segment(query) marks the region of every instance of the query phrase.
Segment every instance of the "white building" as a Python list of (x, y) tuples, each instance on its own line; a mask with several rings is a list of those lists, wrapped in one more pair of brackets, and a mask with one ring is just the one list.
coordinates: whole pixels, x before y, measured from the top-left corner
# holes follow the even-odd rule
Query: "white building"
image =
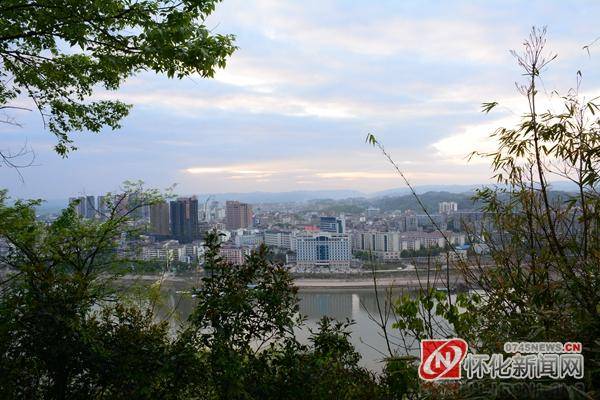
[(439, 210), (439, 214), (448, 214), (459, 211), (458, 210), (458, 206), (456, 202), (441, 202), (438, 204)]
[(177, 261), (190, 264), (196, 262), (204, 253), (204, 247), (197, 242), (181, 245), (176, 239), (147, 245), (142, 247), (142, 251), (141, 258), (147, 261), (151, 260), (170, 261)]
[(257, 231), (243, 230), (238, 230), (234, 239), (236, 246), (245, 246), (249, 247), (254, 248), (258, 246), (264, 242), (263, 235)]
[(251, 251), (247, 248), (226, 246), (220, 248), (219, 255), (227, 262), (235, 265), (239, 265), (243, 264), (245, 260), (245, 256), (250, 255)]
[(465, 242), (465, 235), (456, 233), (449, 231), (442, 233), (438, 231), (430, 232), (414, 231), (416, 232), (362, 232), (353, 234), (353, 250), (358, 251), (370, 251), (375, 258), (386, 260), (396, 260), (400, 258), (403, 250), (412, 250), (417, 251), (423, 248), (428, 248), (437, 247), (444, 248), (446, 244), (446, 237), (453, 246), (462, 246)]
[(177, 240), (170, 240), (161, 243), (157, 243), (148, 245), (142, 247), (142, 260), (162, 260), (164, 261), (169, 260), (174, 260), (179, 259), (179, 250), (180, 246)]
[(177, 250), (178, 260), (181, 262), (190, 264), (196, 262), (199, 258), (204, 252), (203, 248), (200, 246), (192, 244), (186, 244), (181, 246)]
[(351, 254), (351, 248), (349, 236), (346, 234), (341, 234), (325, 232), (313, 233), (307, 233), (296, 236), (294, 240), (296, 251), (296, 262), (299, 267), (311, 267), (313, 266), (320, 267), (348, 268), (350, 266)]
[(293, 240), (293, 236), (292, 232), (286, 231), (264, 231), (264, 242), (267, 246), (280, 248), (294, 250), (295, 241)]

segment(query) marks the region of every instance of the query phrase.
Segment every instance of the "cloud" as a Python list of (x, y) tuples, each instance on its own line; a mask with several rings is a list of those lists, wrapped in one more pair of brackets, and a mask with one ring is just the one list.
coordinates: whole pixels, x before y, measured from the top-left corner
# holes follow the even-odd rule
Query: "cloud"
[(116, 94), (108, 92), (97, 95), (96, 98), (113, 99), (119, 99), (137, 105), (141, 105), (153, 108), (168, 109), (180, 115), (191, 117), (196, 116), (199, 110), (217, 110), (231, 112), (241, 112), (255, 114), (277, 114), (286, 116), (342, 119), (355, 118), (358, 107), (350, 102), (340, 99), (309, 99), (288, 95), (273, 95), (265, 93), (240, 93), (220, 95), (204, 98), (183, 93), (160, 90), (152, 93), (144, 92), (129, 92)]
[[(455, 129), (459, 132), (434, 141), (430, 146), (435, 151), (436, 156), (443, 161), (459, 165), (464, 165), (471, 152), (488, 153), (494, 152), (498, 147), (498, 141), (490, 135), (500, 128), (512, 129), (518, 127), (522, 119), (529, 111), (525, 96), (513, 96), (501, 100), (497, 108), (503, 116), (490, 119), (493, 114), (484, 122), (464, 125)], [(564, 111), (564, 101), (559, 95), (551, 93), (540, 93), (537, 102), (538, 112), (544, 112), (548, 110), (555, 114)], [(595, 99), (600, 90), (595, 89), (581, 94), (581, 99)], [(470, 159), (470, 165), (477, 164), (489, 164), (489, 160), (483, 157), (476, 156)]]
[(315, 175), (320, 178), (329, 179), (357, 180), (358, 179), (392, 179), (397, 177), (398, 175), (393, 173), (383, 172), (354, 171), (338, 171), (334, 172), (326, 172), (316, 173)]
[(244, 175), (263, 175), (271, 174), (275, 173), (272, 171), (256, 170), (246, 169), (242, 166), (234, 167), (236, 166), (226, 166), (224, 167), (194, 167), (186, 169), (185, 172), (192, 174), (211, 174), (228, 173)]
[[(514, 82), (523, 79), (508, 50), (520, 47), (532, 24), (547, 23), (549, 27), (549, 46), (560, 54), (543, 76), (542, 98), (556, 89), (562, 92), (575, 84), (575, 71), (583, 69), (584, 88), (600, 88), (598, 47), (592, 49), (591, 58), (580, 48), (598, 36), (594, 29), (598, 6), (520, 2), (507, 7), (499, 2), (382, 2), (327, 0), (230, 0), (220, 3), (207, 25), (217, 33), (235, 33), (239, 49), (213, 79), (171, 80), (146, 72), (129, 79), (117, 93), (98, 93), (97, 99), (119, 99), (135, 105), (118, 134), (72, 135), (80, 150), (61, 161), (51, 151), (53, 137), (44, 129), (37, 113), (23, 113), (24, 129), (0, 127), (10, 145), (17, 145), (27, 136), (31, 143), (50, 142), (35, 149), (43, 166), (25, 171), (30, 190), (58, 197), (85, 189), (112, 190), (122, 178), (142, 178), (150, 184), (166, 186), (176, 180), (184, 193), (207, 192), (344, 188), (374, 191), (403, 185), (381, 154), (363, 144), (366, 133), (374, 132), (414, 184), (484, 182), (490, 174), (485, 160), (466, 161), (471, 150), (494, 150), (494, 143), (487, 136), (500, 126), (511, 126), (525, 110), (523, 99), (514, 94)], [(496, 112), (482, 116), (479, 105), (485, 101), (499, 101)], [(2, 184), (14, 189), (7, 177)], [(561, 104), (546, 103), (558, 110)]]
[[(518, 120), (514, 117), (506, 117), (501, 119), (496, 119), (490, 122), (486, 122), (464, 126), (459, 129), (459, 133), (445, 137), (431, 144), (430, 147), (434, 150), (437, 157), (447, 162), (455, 164), (464, 165), (472, 152), (476, 151), (485, 153), (490, 152), (497, 148), (497, 142), (489, 137), (493, 132), (500, 127), (512, 127)], [(488, 163), (488, 161), (478, 157), (471, 159), (471, 163)]]
[(244, 50), (240, 49), (231, 59), (227, 64), (227, 68), (218, 70), (214, 79), (218, 82), (230, 85), (242, 87), (260, 93), (271, 93), (281, 88), (287, 88), (291, 87), (302, 88), (324, 84), (329, 80), (322, 71), (314, 69), (308, 69), (297, 64), (275, 59), (253, 57), (244, 55)]
[(459, 103), (452, 104), (448, 101), (432, 99), (411, 103), (393, 103), (386, 99), (372, 100), (363, 99), (359, 97), (345, 98), (334, 96), (298, 96), (290, 94), (242, 92), (218, 95), (205, 98), (190, 94), (159, 89), (151, 92), (145, 91), (130, 91), (119, 93), (106, 92), (96, 95), (96, 99), (118, 99), (135, 105), (158, 110), (166, 110), (184, 117), (197, 117), (201, 111), (215, 110), (233, 113), (240, 113), (274, 115), (345, 120), (359, 118), (372, 120), (375, 125), (378, 119), (392, 120), (396, 121), (461, 114), (466, 112), (471, 113), (475, 110), (471, 105), (464, 107)]
[[(351, 187), (369, 192), (403, 185), (401, 178), (389, 163), (373, 149), (368, 148), (362, 151), (339, 153), (313, 152), (310, 157), (301, 157), (290, 159), (278, 159), (249, 163), (192, 166), (181, 170), (183, 175), (178, 179), (188, 185), (194, 184), (203, 187), (225, 187), (226, 182), (235, 182), (236, 190), (268, 190), (273, 187), (278, 190), (293, 190), (297, 184), (307, 189), (347, 188)], [(403, 170), (404, 174), (415, 184), (440, 183), (440, 180), (467, 183), (474, 181), (478, 182), (487, 179), (487, 168), (480, 168), (466, 170), (461, 166), (440, 160), (435, 156), (428, 156), (428, 163), (421, 162), (420, 155), (395, 148), (388, 149)], [(326, 158), (323, 154), (330, 154)]]
[[(478, 18), (452, 18), (442, 10), (437, 13), (429, 13), (424, 17), (404, 16), (400, 7), (369, 4), (369, 8), (366, 12), (362, 7), (348, 7), (345, 3), (343, 11), (332, 9), (330, 13), (326, 12), (326, 8), (333, 8), (331, 3), (326, 3), (313, 1), (298, 3), (288, 2), (260, 1), (254, 3), (254, 7), (236, 13), (235, 17), (242, 25), (255, 27), (269, 40), (295, 45), (314, 53), (322, 49), (332, 49), (366, 56), (387, 57), (407, 54), (428, 59), (438, 60), (442, 59), (457, 62), (469, 61), (490, 63), (500, 61), (507, 53), (507, 45), (521, 42), (520, 32), (508, 23), (500, 27), (483, 22), (488, 16), (482, 13)], [(269, 23), (255, 25), (259, 18)], [(452, 4), (453, 11), (459, 8)], [(395, 12), (390, 13), (390, 9), (396, 8)]]

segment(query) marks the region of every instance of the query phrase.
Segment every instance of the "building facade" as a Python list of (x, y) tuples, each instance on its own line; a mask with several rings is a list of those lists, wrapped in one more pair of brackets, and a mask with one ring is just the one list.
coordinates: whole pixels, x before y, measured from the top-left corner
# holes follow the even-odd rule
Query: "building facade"
[(77, 203), (75, 206), (75, 212), (81, 217), (87, 219), (91, 219), (95, 218), (97, 213), (95, 197), (93, 196), (82, 196), (78, 197), (69, 197), (69, 205), (73, 203)]
[(179, 198), (176, 200), (170, 202), (170, 224), (172, 237), (182, 243), (189, 243), (199, 238), (198, 201), (195, 197), (188, 197), (186, 198)]
[(296, 258), (296, 262), (299, 267), (319, 267), (348, 268), (352, 257), (350, 240), (348, 234), (341, 234), (325, 232), (318, 232), (320, 233), (299, 235), (295, 237)]
[(264, 232), (264, 242), (267, 246), (293, 250), (295, 249), (292, 231), (277, 231), (269, 230)]
[(225, 209), (226, 219), (226, 227), (231, 230), (243, 228), (247, 228), (252, 226), (252, 208), (249, 204), (236, 201), (227, 201)]
[(345, 233), (345, 220), (342, 218), (331, 217), (327, 217), (321, 216), (319, 224), (320, 231), (324, 232), (337, 233), (341, 233), (339, 234)]
[(97, 196), (97, 204), (98, 218), (102, 221), (106, 220), (108, 218), (109, 210), (109, 199), (105, 196)]
[(440, 202), (438, 205), (440, 215), (441, 214), (448, 214), (459, 211), (458, 210), (458, 204), (455, 202)]
[(167, 236), (170, 234), (169, 215), (169, 205), (165, 202), (161, 202), (150, 206), (150, 219), (151, 233), (161, 236)]
[(244, 263), (245, 257), (251, 253), (251, 249), (240, 247), (226, 246), (222, 246), (219, 251), (220, 256), (227, 262), (236, 265), (240, 265)]
[(446, 244), (446, 238), (454, 246), (461, 246), (465, 244), (465, 234), (446, 231), (442, 234), (440, 231), (428, 232), (417, 231), (415, 232), (362, 232), (352, 233), (353, 240), (352, 245), (354, 251), (367, 251), (372, 253), (375, 258), (386, 260), (397, 260), (401, 258), (402, 251), (417, 251), (423, 248), (431, 248), (435, 247), (444, 248)]
[(235, 234), (234, 241), (237, 246), (242, 246), (246, 247), (255, 248), (264, 242), (264, 238), (262, 234), (257, 231), (240, 230)]

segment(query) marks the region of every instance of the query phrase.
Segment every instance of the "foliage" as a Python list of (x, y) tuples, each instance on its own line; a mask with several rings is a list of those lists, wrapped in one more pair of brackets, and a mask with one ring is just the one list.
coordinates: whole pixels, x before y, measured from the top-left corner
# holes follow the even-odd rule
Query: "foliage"
[[(597, 115), (599, 107), (595, 99), (584, 99), (579, 93), (582, 74), (577, 72), (578, 86), (563, 97), (553, 93), (562, 103), (562, 111), (542, 108), (538, 87), (542, 72), (556, 56), (545, 54), (545, 31), (534, 28), (521, 53), (513, 52), (527, 82), (517, 87), (529, 108), (515, 128), (499, 128), (490, 137), (499, 144), (495, 152), (472, 154), (489, 158), (498, 186), (479, 189), (473, 197), (490, 222), (467, 233), (489, 247), (493, 266), (483, 265), (480, 259), (474, 267), (459, 260), (457, 264), (472, 294), (459, 294), (454, 300), (449, 293), (436, 291), (427, 283), (411, 296), (405, 295), (396, 301), (394, 309), (397, 320), (394, 326), (403, 334), (407, 332), (420, 339), (457, 336), (466, 339), (472, 349), (488, 352), (502, 352), (504, 343), (509, 341), (582, 342), (586, 366), (585, 386), (588, 396), (597, 396), (599, 376), (600, 288), (600, 196), (598, 192), (600, 157), (600, 120)], [(550, 175), (559, 176), (571, 182), (577, 189), (574, 193), (553, 192), (547, 180)], [(392, 160), (375, 137), (367, 137), (370, 143), (379, 147), (387, 158)], [(483, 112), (491, 112), (498, 103), (490, 102), (483, 105)], [(576, 390), (572, 385), (567, 391)]]
[(213, 231), (208, 233), (205, 238), (206, 249), (204, 268), (207, 274), (202, 280), (202, 285), (195, 291), (198, 301), (198, 305), (190, 321), (196, 329), (200, 331), (200, 339), (204, 345), (214, 347), (217, 342), (231, 347), (240, 352), (250, 351), (251, 344), (255, 341), (265, 341), (284, 337), (292, 333), (291, 329), (295, 322), (295, 317), (298, 312), (296, 290), (292, 285), (292, 279), (282, 266), (266, 261), (267, 247), (262, 245), (247, 258), (246, 262), (240, 265), (229, 264), (221, 259), (217, 250), (220, 245), (219, 234)]
[(232, 35), (213, 34), (203, 23), (214, 10), (218, 0), (147, 0), (143, 1), (113, 0), (98, 1), (86, 0), (4, 0), (0, 6), (0, 109), (23, 109), (16, 104), (19, 96), (26, 96), (34, 103), (48, 128), (57, 137), (56, 152), (63, 156), (75, 148), (70, 132), (77, 131), (99, 132), (103, 127), (118, 128), (121, 119), (128, 114), (130, 106), (119, 101), (91, 99), (94, 91), (99, 87), (115, 91), (127, 77), (142, 71), (151, 71), (178, 78), (198, 74), (203, 77), (212, 77), (216, 69), (225, 67), (226, 60), (235, 50)]
[(422, 289), (413, 295), (405, 294), (397, 299), (394, 308), (398, 320), (393, 324), (393, 328), (409, 332), (414, 337), (419, 340), (440, 337), (448, 337), (455, 335), (466, 340), (470, 343), (477, 344), (478, 336), (473, 331), (479, 322), (478, 314), (481, 301), (480, 296), (476, 293), (471, 294), (464, 292), (458, 294), (453, 302), (446, 291), (441, 291), (431, 287)]
[[(600, 196), (596, 190), (598, 181), (600, 120), (596, 116), (598, 109), (595, 99), (585, 100), (578, 94), (581, 75), (578, 71), (578, 87), (559, 99), (564, 103), (562, 112), (540, 111), (538, 87), (541, 72), (555, 56), (545, 54), (545, 32), (534, 30), (526, 44), (523, 54), (513, 53), (527, 80), (519, 89), (529, 104), (529, 111), (518, 126), (512, 129), (502, 128), (493, 133), (499, 144), (497, 151), (483, 155), (490, 158), (498, 182), (507, 185), (505, 189), (479, 191), (477, 197), (484, 203), (484, 211), (490, 215), (498, 230), (481, 232), (481, 236), (490, 246), (497, 267), (477, 278), (470, 275), (471, 280), (480, 284), (490, 299), (484, 305), (494, 331), (486, 333), (498, 341), (509, 337), (527, 340), (581, 341), (588, 352), (592, 349), (600, 331), (600, 294), (598, 290), (600, 271), (599, 211)], [(572, 182), (579, 189), (575, 192), (552, 199), (547, 179), (548, 175), (557, 175)]]
[(291, 283), (291, 278), (281, 266), (269, 263), (266, 259), (267, 249), (264, 245), (248, 257), (247, 262), (241, 265), (234, 265), (223, 261), (219, 255), (220, 240), (218, 232), (213, 231), (206, 235), (205, 271), (207, 276), (202, 279), (202, 284), (196, 291), (198, 304), (190, 319), (193, 335), (201, 347), (209, 350), (209, 357), (213, 375), (213, 384), (222, 398), (230, 398), (238, 396), (245, 391), (243, 366), (256, 352), (255, 346), (261, 347), (271, 341), (276, 341), (294, 335), (292, 330), (298, 310), (296, 292)]
[(349, 341), (348, 322), (336, 322), (324, 316), (319, 325), (319, 329), (312, 332), (309, 340), (313, 346), (303, 345), (294, 339), (288, 339), (278, 346), (273, 346), (261, 353), (253, 364), (251, 377), (255, 383), (248, 385), (251, 398), (262, 399), (369, 399), (378, 398), (380, 391), (373, 374), (358, 365), (359, 356)]
[(247, 258), (243, 265), (230, 265), (219, 257), (219, 235), (213, 231), (206, 236), (206, 275), (196, 292), (198, 304), (186, 324), (177, 332), (172, 331), (168, 323), (159, 321), (153, 311), (161, 304), (159, 282), (146, 289), (145, 299), (132, 301), (143, 289), (135, 286), (133, 292), (124, 294), (113, 285), (115, 267), (124, 263), (123, 254), (118, 251), (121, 237), (136, 234), (135, 214), (138, 206), (164, 200), (161, 195), (133, 183), (125, 193), (113, 196), (105, 220), (83, 220), (74, 213), (74, 203), (52, 224), (35, 221), (34, 202), (17, 202), (11, 206), (7, 205), (5, 192), (0, 199), (0, 236), (12, 247), (2, 262), (14, 272), (3, 282), (0, 300), (0, 391), (4, 398), (51, 399), (237, 399), (321, 399), (325, 398), (356, 399), (388, 398), (374, 375), (358, 365), (360, 357), (349, 340), (350, 321), (342, 323), (325, 317), (304, 345), (297, 340), (296, 331), (304, 322), (299, 315), (296, 291), (286, 270), (267, 261), (267, 249), (263, 246)]
[[(262, 245), (240, 265), (230, 265), (221, 258), (219, 234), (211, 232), (206, 236), (205, 269), (207, 273), (195, 293), (198, 305), (185, 325), (176, 332), (155, 317), (154, 306), (160, 296), (160, 284), (148, 289), (148, 301), (135, 306), (110, 286), (117, 270), (130, 261), (121, 243), (135, 238), (142, 228), (135, 220), (141, 206), (163, 201), (165, 196), (138, 183), (127, 183), (122, 193), (109, 196), (97, 219), (86, 221), (76, 215), (73, 204), (49, 225), (35, 220), (36, 201), (18, 201), (9, 206), (6, 191), (0, 192), (0, 238), (8, 251), (0, 256), (0, 263), (12, 272), (2, 283), (0, 302), (0, 392), (5, 398), (192, 399), (389, 399), (457, 396), (456, 387), (421, 384), (416, 376), (416, 358), (392, 353), (386, 330), (389, 354), (380, 378), (359, 365), (360, 357), (350, 341), (350, 321), (340, 322), (324, 317), (304, 344), (295, 335), (303, 324), (292, 279), (283, 267), (269, 261), (268, 249)], [(600, 195), (597, 191), (600, 155), (598, 107), (594, 100), (581, 99), (578, 88), (561, 97), (564, 107), (561, 112), (539, 111), (537, 90), (541, 72), (555, 56), (544, 56), (545, 32), (534, 29), (522, 54), (514, 54), (528, 81), (519, 88), (530, 109), (515, 128), (500, 128), (491, 136), (499, 142), (497, 151), (480, 155), (490, 158), (499, 186), (476, 191), (475, 199), (492, 223), (468, 234), (489, 247), (494, 266), (468, 266), (458, 258), (457, 264), (471, 291), (451, 295), (449, 278), (447, 291), (437, 290), (431, 282), (379, 309), (382, 327), (386, 327), (390, 309), (394, 313), (396, 330), (415, 339), (460, 336), (476, 351), (497, 352), (506, 341), (582, 341), (586, 363), (586, 389), (591, 396), (597, 395), (600, 372)], [(75, 2), (68, 8), (61, 3), (10, 1), (0, 4), (0, 53), (5, 81), (0, 88), (0, 107), (15, 99), (24, 87), (42, 110), (50, 109), (50, 130), (60, 138), (56, 150), (63, 155), (72, 147), (69, 131), (81, 129), (97, 131), (104, 125), (115, 127), (127, 108), (118, 102), (83, 103), (99, 82), (112, 90), (127, 76), (144, 68), (180, 77), (197, 71), (209, 77), (233, 50), (230, 37), (213, 35), (196, 22), (211, 13), (216, 1), (147, 2)], [(577, 193), (553, 193), (546, 178), (555, 173), (575, 183)], [(372, 134), (366, 141), (379, 148), (408, 182), (386, 151)], [(436, 226), (425, 204), (409, 186), (418, 205)], [(61, 41), (82, 51), (62, 54)], [(497, 102), (484, 103), (484, 113), (493, 112)], [(14, 83), (5, 83), (10, 72)]]
[[(112, 265), (119, 261), (118, 242), (125, 235), (134, 235), (136, 230), (130, 225), (131, 217), (138, 207), (163, 199), (156, 191), (144, 191), (139, 184), (127, 184), (124, 193), (107, 200), (107, 221), (83, 221), (74, 211), (74, 203), (55, 221), (49, 225), (36, 221), (33, 207), (37, 202), (17, 202), (12, 206), (7, 205), (6, 191), (0, 195), (0, 236), (9, 249), (0, 261), (14, 272), (3, 282), (0, 303), (0, 390), (6, 398), (124, 398), (134, 392), (138, 398), (153, 398), (157, 388), (161, 388), (160, 376), (154, 373), (157, 368), (166, 368), (169, 364), (171, 350), (164, 324), (156, 324), (148, 312), (114, 303), (116, 294), (110, 287)], [(131, 202), (125, 207), (125, 200), (135, 198), (138, 203)]]
[(401, 258), (426, 257), (434, 257), (440, 255), (444, 249), (437, 246), (430, 247), (422, 247), (417, 250), (407, 249), (401, 251)]
[(420, 383), (415, 365), (416, 358), (412, 356), (397, 356), (386, 359), (384, 370), (380, 382), (380, 394), (381, 398), (392, 399), (418, 398), (420, 391)]
[(355, 250), (357, 251), (353, 251), (353, 255), (358, 259), (364, 261), (371, 261), (373, 258), (373, 256), (371, 252), (367, 251)]

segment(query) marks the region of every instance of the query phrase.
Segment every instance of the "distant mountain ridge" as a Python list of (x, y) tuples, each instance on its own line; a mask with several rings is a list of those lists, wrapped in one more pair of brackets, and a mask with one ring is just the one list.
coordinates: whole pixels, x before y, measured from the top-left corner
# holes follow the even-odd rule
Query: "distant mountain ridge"
[[(419, 185), (414, 187), (417, 194), (421, 194), (429, 192), (436, 192), (459, 193), (473, 192), (475, 189), (490, 185), (478, 184), (473, 184), (469, 185)], [(410, 191), (408, 187), (399, 188), (389, 189), (382, 191), (375, 192), (370, 194), (369, 197), (375, 197), (394, 196), (410, 194)]]
[[(219, 201), (234, 200), (252, 203), (273, 203), (304, 202), (314, 200), (341, 200), (353, 198), (357, 198), (374, 199), (382, 197), (395, 196), (402, 196), (410, 194), (410, 190), (406, 187), (368, 193), (356, 190), (311, 190), (280, 192), (264, 192), (260, 191), (247, 193), (232, 193), (202, 194), (198, 197), (205, 199), (209, 195), (215, 200)], [(418, 194), (423, 194), (429, 192), (466, 193), (471, 193), (477, 188), (483, 187), (483, 184), (475, 184), (471, 185), (428, 185), (416, 186), (415, 189)]]
[[(384, 199), (410, 195), (410, 190), (405, 187), (367, 193), (356, 190), (303, 190), (279, 192), (270, 192), (260, 191), (244, 193), (224, 193), (208, 194), (204, 193), (198, 195), (199, 201), (204, 202), (210, 195), (212, 200), (223, 202), (227, 200), (236, 200), (252, 204), (265, 203), (299, 203), (317, 200), (332, 200), (337, 201), (349, 199), (364, 199), (366, 204), (377, 206), (381, 205), (385, 210), (389, 207), (394, 207), (394, 201), (389, 202)], [(487, 186), (493, 186), (490, 184), (472, 184), (468, 185), (421, 185), (415, 186), (416, 193), (421, 195), (431, 193), (428, 197), (433, 198), (445, 197), (447, 201), (461, 200), (466, 205), (475, 189)], [(41, 212), (47, 213), (59, 211), (67, 206), (68, 200), (64, 199), (48, 199), (37, 209)], [(568, 181), (551, 182), (551, 190), (569, 192), (577, 189), (573, 183)]]
[[(465, 193), (472, 193), (476, 189), (484, 187), (490, 187), (496, 185), (488, 183), (489, 184), (475, 184), (461, 185), (457, 184), (439, 185), (420, 185), (414, 186), (415, 192), (418, 194), (423, 194), (429, 192)], [(369, 197), (399, 196), (403, 195), (410, 194), (408, 187), (401, 187), (403, 188), (398, 188), (375, 192), (367, 196)], [(573, 182), (567, 181), (556, 181), (549, 183), (551, 190), (568, 192), (577, 190), (577, 186)]]
[(211, 200), (214, 200), (222, 202), (228, 200), (233, 200), (251, 203), (280, 203), (303, 202), (318, 199), (327, 199), (338, 200), (356, 197), (366, 197), (366, 194), (355, 190), (304, 190), (302, 191), (276, 192), (261, 192), (261, 191), (246, 193), (228, 193), (206, 194), (197, 195), (200, 198), (206, 199), (207, 196), (212, 196)]

